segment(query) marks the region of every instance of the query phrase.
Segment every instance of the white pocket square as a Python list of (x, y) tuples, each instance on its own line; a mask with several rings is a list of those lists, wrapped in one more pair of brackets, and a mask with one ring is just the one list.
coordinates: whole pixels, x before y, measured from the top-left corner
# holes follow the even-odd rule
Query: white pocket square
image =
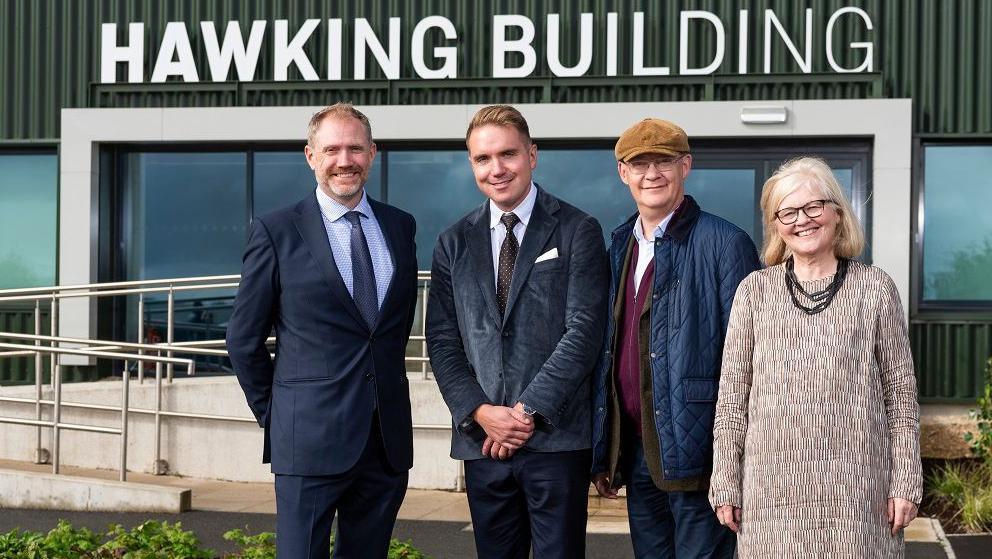
[(539, 256), (535, 261), (535, 264), (548, 260), (550, 260), (558, 257), (558, 253), (557, 248), (552, 248), (552, 249)]

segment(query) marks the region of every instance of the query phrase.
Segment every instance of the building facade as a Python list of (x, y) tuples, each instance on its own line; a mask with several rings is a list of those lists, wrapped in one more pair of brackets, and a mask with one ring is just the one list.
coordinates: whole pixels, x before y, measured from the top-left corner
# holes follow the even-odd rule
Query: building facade
[[(316, 187), (303, 156), (307, 120), (318, 107), (341, 100), (353, 102), (369, 115), (379, 151), (368, 186), (370, 195), (411, 212), (418, 220), (418, 260), (425, 271), (438, 233), (481, 201), (464, 150), (464, 127), (479, 104), (515, 103), (529, 120), (539, 149), (537, 183), (594, 215), (608, 232), (635, 210), (617, 175), (611, 147), (619, 133), (641, 117), (661, 117), (680, 123), (690, 135), (695, 163), (686, 188), (706, 210), (726, 217), (761, 241), (760, 186), (782, 161), (800, 154), (819, 154), (831, 164), (865, 226), (869, 245), (862, 258), (885, 269), (896, 281), (909, 321), (922, 401), (972, 401), (982, 388), (982, 365), (992, 350), (992, 141), (992, 3), (979, 1), (875, 0), (588, 1), (412, 2), (377, 0), (338, 2), (227, 0), (196, 2), (0, 0), (0, 289), (238, 273), (250, 218), (297, 201)], [(61, 335), (134, 340), (138, 318), (133, 298), (95, 302), (65, 301), (60, 306)], [(188, 295), (177, 303), (177, 318), (189, 336), (222, 337), (231, 292)], [(32, 381), (30, 359), (0, 361), (0, 382)], [(10, 305), (0, 308), (3, 330), (26, 328), (30, 310)], [(108, 371), (78, 359), (72, 373), (78, 379), (97, 378)], [(162, 299), (149, 298), (143, 319), (152, 326), (163, 311)]]

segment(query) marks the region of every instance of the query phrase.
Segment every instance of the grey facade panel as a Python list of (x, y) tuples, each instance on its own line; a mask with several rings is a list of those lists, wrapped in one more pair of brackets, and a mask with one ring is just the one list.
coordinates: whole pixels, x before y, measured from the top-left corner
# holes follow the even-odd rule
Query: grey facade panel
[[(0, 92), (0, 143), (57, 140), (60, 107), (105, 107), (317, 105), (343, 98), (358, 104), (424, 104), (721, 100), (882, 98), (914, 98), (914, 132), (928, 134), (992, 134), (992, 23), (992, 3), (979, 0), (854, 0), (714, 0), (654, 2), (623, 0), (586, 0), (574, 2), (515, 0), (470, 2), (444, 1), (359, 0), (348, 2), (237, 0), (171, 1), (145, 0), (0, 0), (0, 75), (4, 76)], [(118, 23), (118, 41), (127, 41), (126, 23), (144, 22), (144, 80), (150, 78), (167, 21), (185, 21), (201, 81), (197, 85), (174, 81), (163, 84), (100, 84), (100, 24)], [(727, 47), (723, 63), (712, 76), (686, 80), (686, 76), (632, 77), (633, 12), (645, 12), (645, 66), (668, 66), (678, 74), (679, 11), (710, 10), (724, 23)], [(211, 82), (199, 22), (214, 21), (221, 37), (230, 20), (236, 20), (247, 38), (253, 19), (267, 22), (255, 83)], [(408, 55), (413, 26), (427, 15), (443, 15), (452, 21), (458, 34), (458, 80), (418, 81)], [(521, 13), (535, 22), (537, 68), (528, 80), (492, 79), (492, 15)], [(390, 83), (368, 56), (368, 82), (352, 81), (353, 19), (364, 16), (384, 42), (389, 17), (401, 17), (401, 79)], [(307, 83), (293, 67), (286, 82), (274, 82), (272, 50), (275, 19), (288, 19), (291, 37), (307, 18), (322, 21), (304, 48), (322, 80)], [(877, 84), (863, 74), (861, 84), (846, 80), (852, 75), (830, 73), (825, 51), (825, 23), (836, 10), (849, 6), (862, 7), (872, 19), (874, 30), (869, 33), (855, 16), (841, 17), (832, 34), (839, 65), (855, 68), (861, 61), (862, 52), (844, 48), (850, 42), (873, 40)], [(561, 63), (569, 67), (579, 61), (580, 17), (583, 12), (594, 14), (592, 65), (584, 78), (551, 78), (546, 61), (547, 13), (561, 14)], [(782, 41), (773, 33), (770, 76), (763, 74), (764, 12), (771, 8), (802, 51), (805, 8), (813, 12), (812, 75), (802, 73)], [(342, 81), (326, 81), (328, 17), (343, 19)], [(713, 57), (715, 33), (708, 24), (696, 22), (688, 41), (690, 66), (703, 66)], [(618, 77), (606, 76), (605, 44), (606, 14), (618, 13)], [(739, 10), (748, 10), (748, 76), (738, 76)], [(426, 49), (448, 44), (437, 30), (427, 34)], [(125, 78), (123, 65), (118, 65), (119, 80)]]

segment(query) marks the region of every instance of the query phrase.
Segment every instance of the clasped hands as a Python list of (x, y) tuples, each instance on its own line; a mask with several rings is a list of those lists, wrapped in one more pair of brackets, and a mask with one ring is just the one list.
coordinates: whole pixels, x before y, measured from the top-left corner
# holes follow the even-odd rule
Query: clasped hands
[(534, 430), (534, 419), (523, 411), (523, 404), (519, 402), (512, 407), (483, 404), (473, 412), (473, 419), (482, 427), (486, 434), (485, 440), (482, 446), (482, 454), (497, 460), (504, 460), (510, 457), (529, 440)]
[[(887, 519), (891, 527), (891, 532), (893, 536), (908, 525), (917, 516), (918, 508), (913, 502), (899, 497), (889, 497), (887, 505)], [(738, 533), (741, 520), (741, 508), (730, 505), (717, 506), (716, 512), (719, 522), (733, 531)]]

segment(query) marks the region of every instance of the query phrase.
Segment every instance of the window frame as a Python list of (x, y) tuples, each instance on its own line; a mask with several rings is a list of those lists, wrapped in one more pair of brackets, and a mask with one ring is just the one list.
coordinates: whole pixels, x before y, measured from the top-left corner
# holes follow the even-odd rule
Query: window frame
[(924, 253), (924, 244), (926, 221), (925, 197), (926, 193), (926, 148), (931, 147), (987, 147), (992, 149), (992, 138), (958, 138), (939, 135), (916, 135), (913, 142), (911, 192), (911, 225), (913, 233), (913, 241), (911, 249), (910, 284), (910, 303), (913, 317), (931, 320), (979, 319), (984, 320), (992, 317), (992, 300), (925, 300), (924, 295), (925, 278)]

